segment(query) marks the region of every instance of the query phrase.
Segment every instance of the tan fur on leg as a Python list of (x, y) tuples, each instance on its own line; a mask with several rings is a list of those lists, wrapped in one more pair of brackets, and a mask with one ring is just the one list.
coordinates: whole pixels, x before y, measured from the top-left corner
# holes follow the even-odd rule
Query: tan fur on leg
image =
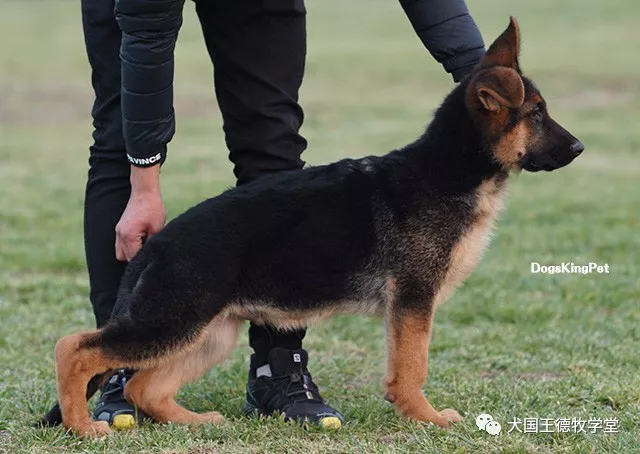
[(129, 402), (138, 407), (158, 422), (196, 425), (208, 423), (219, 424), (225, 420), (218, 412), (199, 414), (188, 410), (178, 404), (175, 400), (175, 396), (183, 385), (199, 378), (212, 367), (226, 359), (235, 347), (239, 328), (243, 321), (233, 318), (226, 318), (216, 319), (209, 324), (205, 330), (196, 347), (177, 357), (154, 368), (143, 370), (136, 373), (125, 388), (125, 396)]
[(423, 394), (422, 387), (427, 376), (428, 352), (433, 316), (410, 312), (402, 314), (390, 312), (386, 319), (388, 345), (387, 376), (385, 380), (387, 400), (394, 403), (398, 411), (406, 417), (422, 421), (434, 423), (441, 427), (449, 427), (451, 423), (461, 421), (461, 417), (455, 410), (447, 409), (439, 412), (434, 409)]
[(55, 348), (57, 383), (59, 402), (63, 418), (63, 423), (65, 428), (74, 432), (81, 436), (101, 437), (111, 432), (107, 422), (96, 422), (90, 420), (86, 403), (86, 389), (91, 378), (95, 375), (105, 372), (110, 369), (104, 356), (98, 349), (89, 349), (79, 347), (82, 341), (94, 335), (95, 331), (65, 336), (58, 341)]

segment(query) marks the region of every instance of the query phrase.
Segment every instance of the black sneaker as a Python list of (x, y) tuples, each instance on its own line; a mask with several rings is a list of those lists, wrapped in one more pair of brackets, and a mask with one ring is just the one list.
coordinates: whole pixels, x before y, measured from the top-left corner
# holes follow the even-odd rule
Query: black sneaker
[(308, 355), (305, 350), (289, 350), (282, 348), (274, 348), (269, 354), (269, 363), (259, 368), (255, 360), (255, 355), (252, 354), (244, 410), (247, 415), (270, 415), (274, 413), (284, 414), (286, 420), (294, 420), (302, 423), (306, 421), (325, 428), (334, 429), (340, 428), (344, 420), (340, 413), (325, 403), (312, 379), (307, 369)]
[(133, 376), (134, 371), (127, 369), (121, 369), (109, 379), (105, 385), (93, 414), (95, 421), (107, 421), (110, 426), (116, 429), (128, 429), (136, 427), (146, 416), (143, 412), (137, 409), (126, 400), (123, 395), (125, 383)]

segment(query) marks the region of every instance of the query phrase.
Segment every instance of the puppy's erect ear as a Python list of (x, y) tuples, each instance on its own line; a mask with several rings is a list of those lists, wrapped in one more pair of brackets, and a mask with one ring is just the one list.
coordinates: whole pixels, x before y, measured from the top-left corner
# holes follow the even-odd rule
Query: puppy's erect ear
[(518, 59), (520, 48), (520, 33), (518, 24), (515, 18), (511, 15), (509, 25), (505, 31), (497, 38), (489, 48), (486, 54), (482, 59), (480, 63), (480, 68), (486, 68), (494, 66), (501, 66), (514, 69), (521, 74)]
[(476, 75), (471, 84), (471, 89), (475, 91), (478, 99), (484, 108), (490, 111), (496, 111), (500, 110), (502, 106), (509, 108), (517, 108), (523, 105), (525, 96), (523, 80), (515, 69), (502, 67), (500, 66), (483, 71)]

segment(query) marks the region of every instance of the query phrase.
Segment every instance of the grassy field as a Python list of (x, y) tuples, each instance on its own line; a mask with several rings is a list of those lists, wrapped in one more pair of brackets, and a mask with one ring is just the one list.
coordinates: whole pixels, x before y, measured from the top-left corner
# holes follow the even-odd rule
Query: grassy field
[[(524, 41), (521, 65), (540, 87), (556, 119), (586, 143), (586, 151), (572, 166), (552, 174), (523, 174), (512, 180), (509, 208), (500, 223), (492, 246), (472, 277), (437, 314), (426, 393), (437, 408), (455, 407), (467, 418), (449, 431), (401, 420), (382, 398), (381, 386), (384, 358), (382, 322), (342, 317), (310, 330), (306, 343), (312, 358), (311, 369), (326, 398), (344, 413), (347, 423), (338, 433), (307, 430), (274, 419), (260, 422), (244, 419), (241, 410), (249, 350), (245, 337), (230, 360), (181, 392), (180, 400), (195, 410), (218, 409), (229, 418), (224, 426), (191, 430), (181, 427), (151, 425), (101, 441), (80, 441), (59, 429), (35, 430), (29, 427), (55, 398), (53, 347), (57, 337), (92, 326), (82, 239), (82, 206), (90, 130), (91, 91), (81, 32), (78, 2), (55, 0), (1, 0), (0, 13), (0, 453), (105, 452), (183, 453), (228, 452), (363, 452), (478, 453), (501, 452), (631, 453), (640, 451), (640, 217), (640, 153), (640, 61), (635, 57), (640, 46), (638, 1), (470, 0), (469, 5), (489, 43), (506, 26), (509, 13), (519, 17)], [(312, 164), (385, 152), (415, 139), (452, 83), (414, 36), (396, 0), (325, 0), (309, 3), (309, 51), (307, 77), (300, 97), (307, 115), (303, 132), (311, 144), (304, 157)], [(170, 217), (233, 183), (211, 85), (211, 71), (190, 1), (178, 49), (176, 100), (179, 128), (163, 173), (163, 190)], [(619, 433), (506, 433), (513, 418), (617, 418)], [(529, 263), (609, 263), (610, 275), (531, 275)], [(474, 418), (485, 411), (502, 424), (503, 433), (495, 437), (477, 429)]]

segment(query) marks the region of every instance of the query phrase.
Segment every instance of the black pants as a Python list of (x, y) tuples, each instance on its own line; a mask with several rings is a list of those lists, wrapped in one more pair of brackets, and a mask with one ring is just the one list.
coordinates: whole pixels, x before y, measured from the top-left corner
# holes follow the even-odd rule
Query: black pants
[[(271, 172), (300, 168), (305, 164), (299, 157), (306, 147), (306, 141), (298, 132), (303, 120), (303, 113), (298, 103), (298, 91), (302, 81), (306, 51), (306, 26), (303, 0), (267, 0), (244, 2), (221, 0), (198, 0), (196, 6), (208, 50), (214, 65), (215, 91), (223, 117), (225, 137), (239, 185)], [(90, 148), (89, 169), (86, 191), (84, 224), (86, 257), (90, 281), (90, 298), (98, 327), (104, 325), (110, 316), (116, 298), (118, 286), (126, 265), (115, 258), (115, 227), (126, 206), (130, 193), (130, 168), (127, 161), (122, 128), (120, 97), (121, 82), (119, 53), (121, 34), (114, 17), (114, 0), (82, 0), (82, 14), (87, 52), (92, 71), (92, 83), (95, 93), (95, 101), (92, 111), (94, 122), (93, 144)], [(265, 362), (272, 347), (300, 348), (305, 330), (283, 333), (271, 328), (251, 324), (248, 337), (260, 364)], [(169, 153), (169, 159), (180, 159), (178, 151), (174, 156)]]

